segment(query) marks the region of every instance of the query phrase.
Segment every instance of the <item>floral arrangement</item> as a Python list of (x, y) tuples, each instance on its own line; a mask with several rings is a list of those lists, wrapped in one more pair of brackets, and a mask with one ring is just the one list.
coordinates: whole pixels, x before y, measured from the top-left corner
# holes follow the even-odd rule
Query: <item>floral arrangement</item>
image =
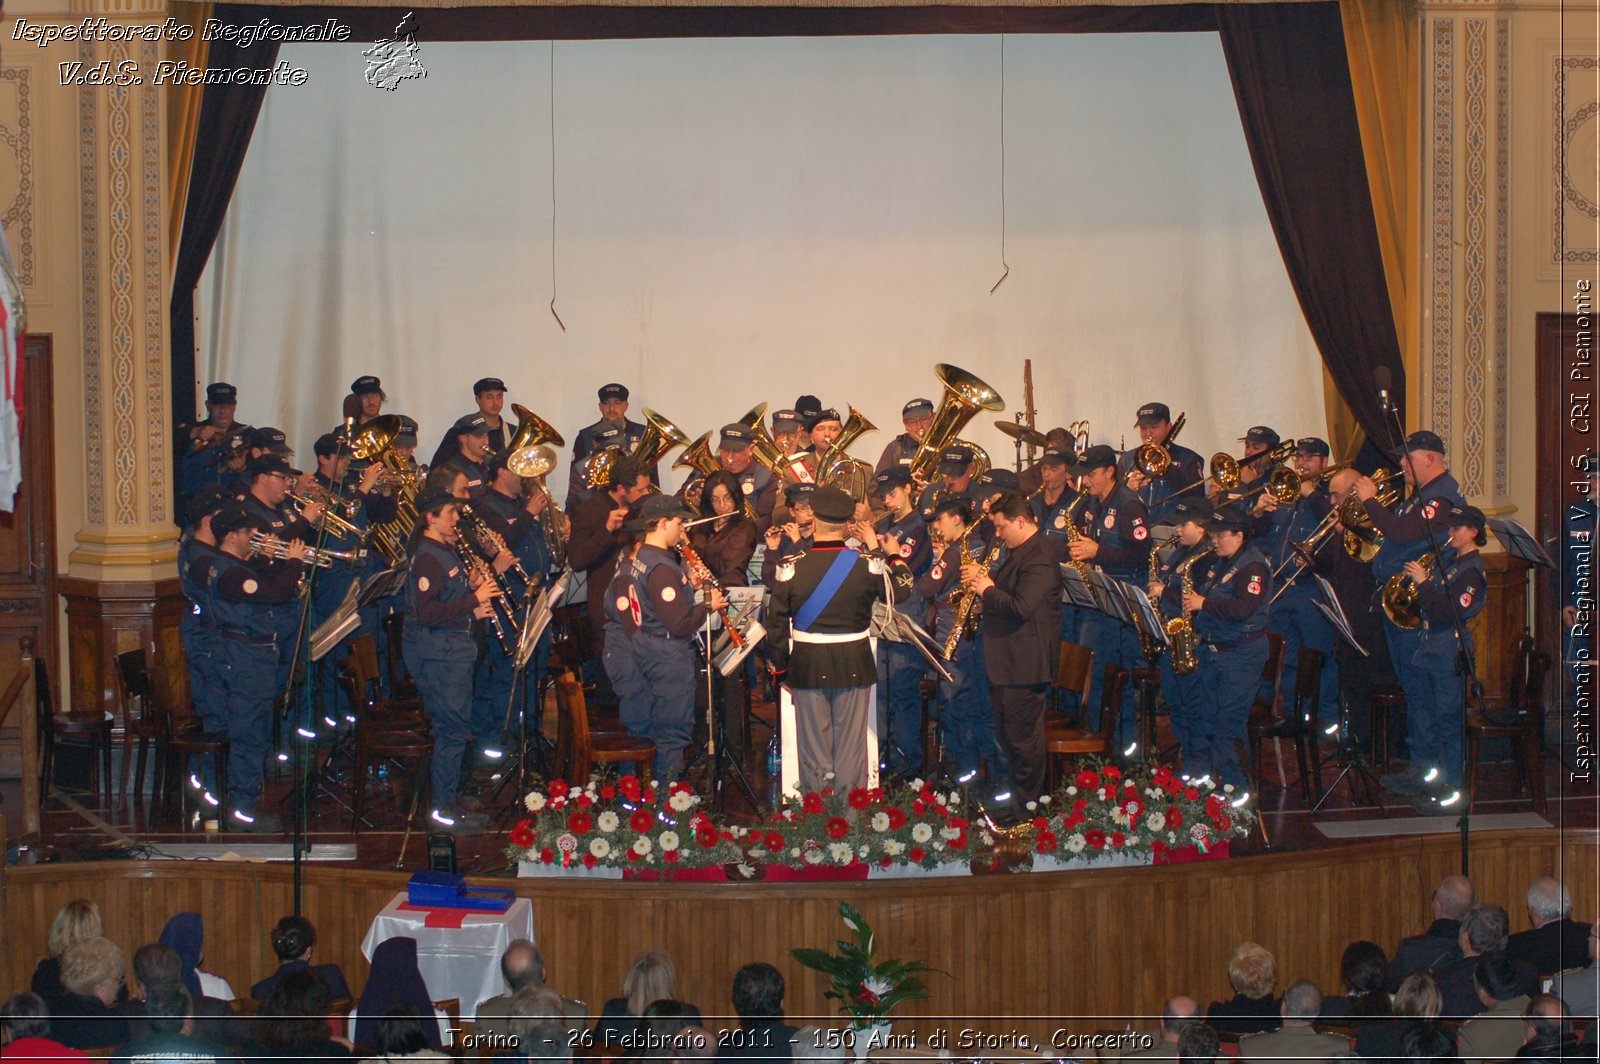
[(1192, 847), (1204, 854), (1220, 842), (1247, 834), (1256, 814), (1241, 804), (1237, 806), (1232, 785), (1217, 786), (1207, 779), (1192, 783), (1177, 776), (1166, 766), (1158, 765), (1129, 775), (1114, 764), (1094, 763), (1082, 768), (1053, 795), (1042, 797), (1037, 807), (1031, 807), (1034, 851), (1064, 860), (1086, 859), (1117, 852), (1151, 853), (1159, 860), (1176, 850)]
[[(920, 779), (896, 788), (856, 788), (842, 794), (831, 788), (785, 799), (781, 807), (748, 833), (750, 858), (753, 863), (791, 867), (873, 865), (881, 867), (914, 866), (929, 869), (950, 863), (968, 864), (973, 846), (972, 824), (962, 813), (964, 797), (960, 791), (938, 791)], [(993, 841), (980, 831), (979, 840), (987, 844)]]
[(928, 997), (928, 990), (920, 975), (931, 970), (924, 962), (883, 961), (874, 963), (875, 937), (872, 928), (857, 910), (847, 903), (840, 903), (840, 915), (845, 924), (855, 935), (855, 942), (837, 941), (838, 955), (811, 948), (790, 949), (791, 956), (802, 965), (826, 975), (831, 983), (824, 997), (841, 1002), (841, 1011), (850, 1015), (852, 1028), (863, 1030), (882, 1023), (891, 1009), (901, 1002)]
[(612, 780), (595, 777), (582, 787), (558, 779), (549, 781), (543, 790), (531, 791), (523, 801), (532, 818), (522, 820), (510, 831), (510, 860), (573, 868), (611, 867), (654, 870), (666, 876), (676, 869), (718, 866), (744, 860), (743, 829), (719, 826), (699, 808), (702, 800), (687, 783), (673, 782), (663, 789), (655, 780), (648, 783), (631, 774)]

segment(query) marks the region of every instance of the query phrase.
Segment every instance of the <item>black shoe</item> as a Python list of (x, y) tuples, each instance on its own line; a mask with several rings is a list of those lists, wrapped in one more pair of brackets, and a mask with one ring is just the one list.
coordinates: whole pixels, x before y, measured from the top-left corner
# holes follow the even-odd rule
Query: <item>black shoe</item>
[(1384, 774), (1379, 780), (1380, 785), (1389, 792), (1401, 796), (1410, 797), (1423, 795), (1428, 788), (1419, 769), (1409, 767), (1405, 770)]
[(489, 820), (482, 813), (452, 809), (436, 809), (430, 814), (429, 821), (433, 829), (449, 832), (459, 836), (467, 836), (481, 834), (488, 828)]
[(222, 830), (230, 832), (264, 834), (276, 834), (283, 832), (283, 820), (275, 814), (262, 812), (254, 812), (235, 808), (222, 817)]

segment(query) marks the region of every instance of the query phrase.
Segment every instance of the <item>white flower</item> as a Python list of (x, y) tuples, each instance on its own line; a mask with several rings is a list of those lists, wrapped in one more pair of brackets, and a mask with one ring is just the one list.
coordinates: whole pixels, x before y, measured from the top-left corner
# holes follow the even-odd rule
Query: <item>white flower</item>
[(841, 842), (833, 842), (828, 845), (828, 856), (834, 863), (843, 865), (851, 862), (853, 855), (852, 849), (848, 844)]
[(927, 843), (933, 836), (933, 830), (931, 826), (924, 822), (918, 822), (913, 826), (911, 834), (912, 839), (919, 843)]
[(590, 841), (589, 852), (597, 859), (603, 859), (610, 853), (611, 845), (608, 840), (602, 837), (596, 837)]
[(950, 793), (948, 803), (950, 807), (958, 807), (961, 801), (961, 796), (959, 792)]
[(1229, 784), (1225, 784), (1222, 789), (1225, 794), (1231, 794), (1235, 789), (1233, 785)]
[(601, 832), (609, 834), (616, 831), (620, 824), (620, 819), (614, 811), (607, 810), (600, 813), (596, 820), (596, 825)]
[(650, 853), (652, 846), (651, 840), (648, 836), (640, 835), (634, 842), (631, 849), (642, 857)]
[(1165, 818), (1163, 814), (1157, 812), (1153, 812), (1147, 817), (1146, 826), (1153, 832), (1160, 832), (1165, 826)]
[(873, 814), (870, 821), (870, 826), (872, 831), (881, 833), (889, 830), (889, 818), (886, 812), (880, 811)]
[(818, 848), (804, 851), (804, 861), (809, 864), (819, 864), (823, 859), (823, 853)]
[(985, 831), (980, 831), (980, 842), (985, 846), (992, 846), (994, 843), (994, 837)]
[(912, 780), (909, 785), (910, 789), (916, 791), (920, 791), (923, 786), (925, 781), (919, 777)]
[(937, 794), (935, 800), (938, 805), (946, 805), (948, 800), (946, 795), (942, 794)]
[(1112, 820), (1119, 826), (1125, 827), (1129, 825), (1130, 821), (1128, 815), (1121, 807), (1116, 807), (1112, 813)]
[(858, 856), (863, 859), (869, 858), (870, 848), (868, 845), (863, 845), (859, 847)]
[(890, 838), (883, 843), (883, 848), (886, 855), (893, 857), (897, 857), (901, 855), (905, 852), (906, 848), (905, 844), (898, 840)]
[(547, 800), (544, 794), (536, 791), (528, 794), (525, 799), (525, 805), (528, 810), (533, 813), (538, 813), (546, 806)]
[(1030, 801), (1025, 804), (1026, 810), (1030, 812), (1035, 811), (1038, 807), (1038, 803), (1035, 801)]
[(1040, 796), (1039, 800), (1040, 804), (1047, 805), (1051, 803), (1052, 799), (1050, 795), (1046, 794)]
[(862, 988), (876, 997), (882, 997), (895, 989), (895, 983), (870, 974), (862, 980)]
[(660, 785), (659, 781), (653, 778), (650, 781), (649, 785), (651, 789), (658, 789)]
[(694, 796), (686, 792), (680, 791), (670, 795), (668, 799), (669, 808), (676, 812), (686, 812), (695, 805)]
[(831, 780), (835, 778), (835, 773), (831, 772), (826, 772), (824, 779), (827, 780)]
[(1078, 788), (1074, 785), (1070, 785), (1067, 789), (1067, 796), (1076, 796), (1078, 793)]
[(939, 835), (946, 840), (955, 840), (961, 833), (961, 829), (950, 827), (945, 827), (940, 829)]
[(680, 839), (677, 833), (671, 830), (662, 832), (659, 838), (659, 843), (663, 851), (670, 851), (677, 850), (680, 845)]
[(1068, 839), (1065, 845), (1068, 852), (1076, 854), (1081, 852), (1085, 849), (1087, 844), (1084, 836), (1080, 833), (1074, 833)]
[(790, 850), (790, 857), (795, 857), (797, 858), (802, 856), (802, 852), (800, 848), (797, 847)]
[(1166, 837), (1169, 844), (1175, 843), (1177, 840), (1176, 833), (1172, 831), (1168, 831)]

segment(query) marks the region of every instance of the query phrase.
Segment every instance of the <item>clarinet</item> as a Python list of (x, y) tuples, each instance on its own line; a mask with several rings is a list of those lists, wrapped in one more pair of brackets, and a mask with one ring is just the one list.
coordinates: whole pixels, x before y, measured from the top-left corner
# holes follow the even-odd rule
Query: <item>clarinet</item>
[[(491, 613), (487, 620), (504, 653), (508, 656), (515, 655), (519, 641), (515, 619), (510, 612), (510, 605), (503, 596), (490, 599)], [(474, 553), (458, 535), (449, 545), (466, 567), (469, 573), (476, 572), (492, 580), (495, 576), (491, 567)]]
[[(457, 507), (460, 518), (457, 537), (466, 541), (478, 559), (484, 561), (490, 560), (506, 548), (504, 540), (478, 516), (466, 502), (461, 502)], [(495, 572), (493, 567), (486, 565), (484, 569), (500, 590), (503, 596), (513, 608), (520, 608), (520, 604), (502, 573)], [(518, 562), (511, 567), (524, 582), (525, 587), (531, 589), (535, 584)]]
[[(706, 586), (727, 595), (722, 585), (700, 555), (686, 542), (681, 542), (676, 546), (686, 566), (693, 572), (699, 575)], [(742, 649), (746, 641), (729, 617), (728, 610), (724, 609), (716, 611), (733, 646), (737, 649)]]

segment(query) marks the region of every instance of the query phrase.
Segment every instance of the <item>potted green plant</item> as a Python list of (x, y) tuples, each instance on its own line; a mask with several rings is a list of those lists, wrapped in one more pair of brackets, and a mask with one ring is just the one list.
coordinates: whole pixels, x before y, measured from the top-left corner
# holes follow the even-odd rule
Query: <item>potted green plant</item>
[(890, 1011), (900, 1002), (929, 997), (928, 988), (919, 976), (933, 970), (925, 962), (890, 960), (874, 962), (876, 942), (873, 930), (857, 909), (847, 903), (840, 903), (840, 917), (855, 936), (855, 942), (839, 940), (837, 955), (813, 948), (791, 949), (791, 955), (799, 964), (824, 974), (830, 981), (830, 988), (824, 993), (826, 998), (839, 1001), (841, 1011), (849, 1016), (857, 1059), (863, 1059), (871, 1048), (885, 1045), (891, 1024), (887, 1018)]

